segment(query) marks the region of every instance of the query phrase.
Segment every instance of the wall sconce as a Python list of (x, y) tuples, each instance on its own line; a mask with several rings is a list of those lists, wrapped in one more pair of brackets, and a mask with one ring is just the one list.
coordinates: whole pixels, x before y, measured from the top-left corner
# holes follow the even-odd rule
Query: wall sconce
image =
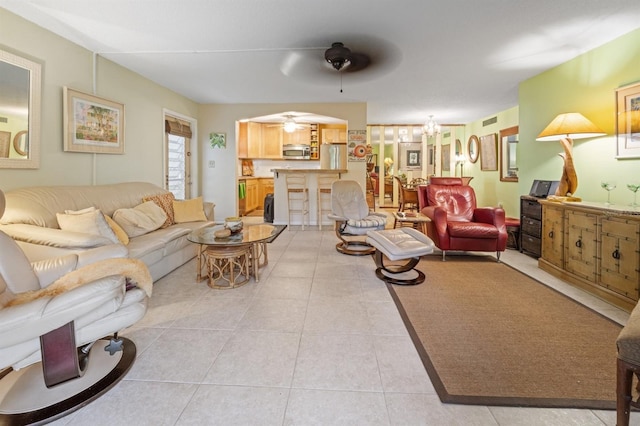
[(460, 165), (460, 176), (463, 177), (464, 175), (464, 164), (466, 161), (466, 156), (463, 154), (458, 154), (455, 156), (456, 166), (459, 165)]
[(578, 183), (577, 175), (574, 167), (572, 153), (573, 139), (592, 138), (606, 134), (580, 113), (564, 113), (558, 115), (536, 138), (537, 141), (546, 141), (559, 140), (565, 152), (558, 154), (564, 161), (563, 171), (562, 176), (555, 194), (557, 198), (565, 199), (571, 201), (580, 201), (580, 198), (574, 196)]

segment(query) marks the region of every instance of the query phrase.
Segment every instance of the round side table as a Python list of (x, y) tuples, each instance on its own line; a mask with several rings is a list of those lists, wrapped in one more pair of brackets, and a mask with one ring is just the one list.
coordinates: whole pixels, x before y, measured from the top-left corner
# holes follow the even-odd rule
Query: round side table
[(228, 246), (218, 246), (212, 245), (207, 247), (203, 253), (204, 258), (207, 269), (208, 281), (208, 286), (215, 289), (229, 289), (238, 287), (247, 283), (250, 279), (250, 258), (252, 247), (251, 243), (246, 245)]

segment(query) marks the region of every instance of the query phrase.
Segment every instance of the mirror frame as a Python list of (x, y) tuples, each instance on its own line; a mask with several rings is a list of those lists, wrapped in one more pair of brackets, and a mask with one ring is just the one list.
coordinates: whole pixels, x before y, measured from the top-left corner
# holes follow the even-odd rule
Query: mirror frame
[(29, 102), (28, 125), (27, 136), (28, 134), (28, 156), (26, 159), (20, 158), (0, 158), (0, 168), (25, 169), (35, 169), (39, 168), (40, 160), (40, 143), (41, 121), (41, 101), (42, 79), (41, 81), (42, 68), (41, 64), (1, 49), (0, 50), (0, 61), (2, 61), (29, 71)]
[[(507, 182), (518, 182), (518, 176), (509, 176), (507, 172), (508, 168), (508, 157), (512, 150), (516, 147), (510, 147), (509, 136), (518, 135), (519, 131), (519, 126), (515, 126), (506, 129), (500, 130), (500, 181)], [(516, 139), (515, 143), (519, 142)], [(516, 163), (517, 161), (517, 155), (516, 157)]]
[(468, 144), (467, 143), (468, 158), (471, 163), (476, 163), (479, 157), (479, 140), (477, 136), (473, 135), (469, 137)]

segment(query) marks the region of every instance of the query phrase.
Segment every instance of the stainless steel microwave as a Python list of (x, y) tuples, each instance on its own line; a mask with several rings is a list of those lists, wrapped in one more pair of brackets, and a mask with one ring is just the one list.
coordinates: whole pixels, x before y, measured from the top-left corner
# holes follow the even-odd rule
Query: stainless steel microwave
[(310, 160), (310, 145), (297, 145), (287, 144), (283, 146), (283, 159)]

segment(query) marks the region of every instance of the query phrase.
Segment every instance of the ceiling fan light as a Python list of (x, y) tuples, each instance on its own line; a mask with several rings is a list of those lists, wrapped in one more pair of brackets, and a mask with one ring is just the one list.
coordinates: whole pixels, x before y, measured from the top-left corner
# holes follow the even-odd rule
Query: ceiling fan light
[(288, 118), (284, 121), (283, 126), (283, 130), (288, 133), (294, 133), (297, 127), (297, 124), (293, 118)]
[(325, 51), (325, 58), (327, 62), (331, 64), (333, 68), (339, 71), (346, 66), (350, 64), (351, 51), (342, 44), (344, 43), (337, 42), (332, 44), (332, 47)]

